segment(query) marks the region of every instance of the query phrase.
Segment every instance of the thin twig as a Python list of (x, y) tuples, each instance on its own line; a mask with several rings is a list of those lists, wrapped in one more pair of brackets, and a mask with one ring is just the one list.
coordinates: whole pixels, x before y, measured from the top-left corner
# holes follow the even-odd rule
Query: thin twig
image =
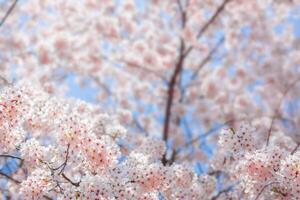
[(206, 136), (207, 136), (208, 133), (214, 132), (218, 130), (224, 126), (225, 126), (237, 120), (233, 119), (230, 119), (232, 120), (229, 120), (225, 122), (219, 126), (218, 127), (214, 127), (209, 130), (203, 134), (196, 137), (191, 140), (183, 145), (183, 147), (188, 147), (188, 146), (193, 144), (198, 141), (201, 137)]
[(169, 127), (171, 115), (171, 110), (173, 102), (175, 87), (178, 76), (180, 73), (183, 67), (184, 58), (185, 58), (183, 54), (185, 47), (184, 42), (181, 38), (180, 52), (178, 61), (176, 65), (173, 73), (171, 77), (170, 81), (168, 85), (167, 101), (165, 111), (165, 115), (163, 131), (163, 140), (166, 141), (168, 140), (169, 134)]
[[(197, 37), (198, 39), (202, 37), (202, 36), (207, 30), (215, 21), (221, 13), (222, 13), (226, 6), (231, 0), (224, 0), (222, 4), (220, 5), (212, 16), (204, 25), (199, 31), (197, 35)], [(185, 55), (189, 54), (193, 48), (193, 46), (191, 46), (186, 50)]]
[(210, 61), (212, 57), (217, 51), (224, 42), (225, 41), (225, 37), (223, 36), (217, 43), (210, 51), (207, 55), (201, 62), (198, 66), (194, 73), (192, 74), (191, 79), (192, 80), (194, 80), (197, 76), (202, 68)]
[(165, 77), (160, 73), (159, 72), (146, 67), (140, 65), (136, 63), (134, 63), (124, 60), (120, 60), (120, 62), (122, 62), (127, 66), (125, 67), (135, 68), (146, 72), (154, 75), (162, 80), (166, 82), (167, 81)]
[(113, 95), (112, 92), (108, 86), (100, 80), (100, 78), (96, 76), (92, 76), (91, 78), (93, 79), (98, 86), (102, 87), (105, 92), (109, 95)]
[(182, 0), (177, 0), (177, 2), (181, 15), (182, 29), (184, 29), (186, 22), (186, 12), (183, 7), (181, 1)]
[[(21, 181), (18, 180), (13, 178), (10, 176), (0, 171), (0, 175), (4, 176), (4, 177), (13, 182), (16, 184), (21, 184)], [(52, 200), (52, 198), (45, 195), (43, 195), (44, 198), (50, 200)]]
[(293, 150), (291, 151), (291, 155), (293, 155), (298, 149), (300, 145), (300, 143), (297, 143), (297, 144)]
[(101, 55), (102, 59), (112, 64), (121, 63), (125, 65), (126, 67), (135, 68), (146, 72), (150, 74), (152, 74), (161, 79), (162, 81), (167, 82), (167, 79), (160, 73), (156, 71), (146, 67), (142, 66), (137, 63), (135, 63), (128, 61), (124, 59), (119, 58), (114, 60), (111, 59), (105, 55)]
[(7, 154), (0, 154), (0, 157), (11, 158), (20, 160), (24, 160), (23, 159), (17, 156), (15, 156)]
[(52, 200), (52, 198), (45, 195), (43, 195), (44, 198), (48, 200)]
[(77, 182), (74, 182), (67, 177), (63, 172), (62, 174), (61, 174), (63, 178), (67, 180), (68, 182), (77, 187), (79, 187), (81, 181)]
[(133, 117), (133, 121), (138, 129), (143, 132), (146, 136), (149, 136), (149, 133), (143, 126), (136, 117)]
[(267, 187), (274, 184), (278, 183), (280, 182), (272, 182), (267, 184), (260, 190), (260, 191), (256, 197), (255, 200), (258, 200), (261, 195)]
[(9, 180), (17, 184), (20, 184), (21, 182), (4, 173), (0, 171), (0, 175), (4, 176), (5, 177)]
[(228, 1), (232, 1), (230, 0), (224, 0), (222, 4), (220, 5), (212, 16), (200, 30), (197, 35), (197, 38), (200, 38), (206, 31), (210, 26), (210, 25), (214, 23), (217, 18), (222, 12), (225, 8), (226, 4), (230, 2)]
[(300, 77), (299, 79), (294, 80), (286, 89), (283, 93), (282, 96), (279, 101), (277, 106), (276, 106), (274, 114), (271, 120), (271, 122), (270, 126), (268, 130), (266, 145), (267, 147), (269, 144), (270, 138), (273, 128), (275, 121), (275, 119), (279, 116), (280, 108), (283, 102), (287, 95), (290, 91), (292, 89), (296, 86), (298, 85), (296, 84), (300, 81)]
[(8, 17), (12, 12), (16, 5), (18, 1), (19, 0), (15, 0), (7, 11), (4, 16), (1, 20), (0, 23), (0, 27), (4, 24)]
[(65, 162), (63, 164), (62, 168), (58, 174), (61, 175), (59, 174), (63, 173), (64, 170), (66, 166), (68, 161), (69, 153), (70, 144), (68, 144), (65, 158)]
[(6, 85), (11, 85), (11, 84), (7, 79), (0, 75), (0, 80)]
[[(60, 169), (60, 172), (57, 174), (60, 175), (66, 180), (73, 185), (77, 187), (78, 187), (81, 181), (80, 181), (76, 183), (72, 181), (64, 174), (64, 170), (67, 165), (69, 154), (70, 144), (68, 144), (67, 148), (64, 162), (59, 166), (55, 168), (51, 167), (48, 163), (41, 160), (42, 163), (46, 164), (49, 169), (51, 170), (52, 174), (54, 174), (54, 170), (55, 171)], [(58, 181), (57, 183), (60, 188)]]
[(216, 195), (211, 198), (211, 200), (217, 200), (223, 193), (227, 193), (231, 191), (234, 186), (230, 186), (228, 187), (223, 189), (219, 191)]
[[(169, 82), (168, 83), (168, 90), (167, 101), (165, 109), (165, 115), (163, 130), (163, 139), (166, 143), (169, 137), (169, 126), (172, 113), (171, 111), (172, 109), (173, 100), (174, 94), (174, 90), (177, 84), (176, 83), (178, 78), (180, 79), (181, 77), (185, 56), (184, 54), (185, 50), (185, 45), (184, 41), (181, 37), (180, 40), (180, 44), (179, 55), (178, 60), (172, 75)], [(166, 158), (167, 154), (167, 152), (164, 153), (162, 160), (163, 165), (169, 164), (171, 165), (176, 159), (177, 151), (173, 148), (172, 151), (171, 157), (168, 161)], [(177, 0), (177, 2), (179, 9), (181, 13), (181, 17), (182, 29), (184, 29), (186, 22), (186, 12), (183, 7), (180, 0)], [(180, 123), (180, 116), (177, 121), (178, 126)], [(179, 84), (180, 82), (181, 80), (179, 80)]]

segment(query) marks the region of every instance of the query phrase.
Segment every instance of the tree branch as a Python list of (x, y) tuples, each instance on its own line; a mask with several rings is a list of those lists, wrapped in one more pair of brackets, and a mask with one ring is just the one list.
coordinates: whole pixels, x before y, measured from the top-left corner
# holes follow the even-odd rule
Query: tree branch
[[(180, 38), (180, 42), (179, 57), (176, 65), (172, 75), (168, 84), (167, 101), (165, 109), (164, 119), (163, 132), (163, 139), (166, 143), (169, 137), (169, 130), (171, 115), (173, 113), (171, 113), (174, 95), (175, 86), (176, 86), (177, 79), (181, 72), (183, 67), (184, 61), (186, 55), (184, 54), (185, 50), (185, 46), (184, 42), (182, 38)], [(185, 10), (184, 10), (180, 0), (177, 0), (178, 6), (181, 13), (181, 16), (182, 28), (184, 28), (186, 21), (186, 14)], [(176, 156), (176, 152), (173, 148), (171, 159), (171, 163), (175, 161)], [(166, 151), (162, 158), (162, 162), (165, 166), (169, 161), (166, 158)]]
[(182, 28), (182, 30), (185, 26), (186, 22), (186, 13), (182, 5), (181, 0), (177, 0), (177, 3), (181, 14)]
[(133, 117), (133, 121), (138, 129), (143, 132), (146, 136), (149, 136), (149, 132), (145, 129), (136, 117)]
[[(165, 109), (165, 115), (163, 130), (163, 139), (166, 143), (169, 137), (169, 130), (171, 115), (171, 110), (173, 102), (174, 92), (178, 75), (179, 75), (183, 67), (184, 58), (185, 58), (184, 54), (185, 44), (184, 46), (184, 41), (181, 39), (179, 59), (175, 67), (175, 69), (172, 76), (171, 75), (171, 79), (168, 85), (167, 101)], [(164, 154), (162, 161), (163, 164), (165, 165), (167, 162), (166, 158), (166, 154)]]
[(122, 62), (128, 67), (135, 68), (146, 72), (154, 75), (164, 81), (166, 81), (166, 79), (163, 75), (158, 72), (154, 70), (150, 69), (146, 67), (144, 67), (136, 63), (134, 63), (124, 60), (119, 61)]
[(260, 191), (256, 197), (255, 200), (258, 200), (261, 195), (267, 187), (273, 184), (280, 183), (278, 182), (272, 182), (267, 184), (260, 190)]
[(63, 172), (67, 164), (68, 160), (69, 152), (70, 144), (68, 144), (66, 152), (65, 160), (64, 161), (59, 167), (55, 168), (51, 168), (51, 170), (55, 170), (53, 171), (60, 169), (61, 168), (60, 172), (58, 174), (64, 173)]
[(206, 136), (208, 133), (213, 132), (218, 130), (224, 126), (225, 126), (231, 123), (236, 121), (236, 119), (230, 119), (232, 120), (228, 120), (219, 126), (218, 127), (214, 127), (207, 131), (203, 134), (196, 137), (192, 139), (188, 142), (183, 145), (183, 147), (188, 147), (188, 146), (193, 144), (198, 141), (201, 137)]
[(293, 155), (298, 149), (300, 145), (300, 143), (297, 143), (297, 144), (293, 150), (291, 151), (291, 155)]
[(105, 92), (109, 95), (113, 95), (112, 92), (108, 86), (100, 80), (100, 78), (96, 76), (91, 76), (91, 77), (95, 82), (98, 86), (102, 87)]
[(226, 188), (219, 191), (216, 195), (211, 198), (211, 200), (217, 200), (223, 193), (227, 193), (232, 190), (232, 188), (235, 186), (230, 186)]
[(4, 24), (8, 17), (12, 12), (16, 5), (18, 1), (19, 0), (15, 0), (7, 11), (4, 16), (1, 20), (0, 23), (0, 27)]
[(291, 90), (296, 86), (297, 86), (297, 84), (300, 80), (300, 79), (297, 79), (293, 81), (286, 89), (283, 93), (281, 98), (278, 103), (277, 107), (275, 109), (273, 117), (272, 116), (270, 127), (268, 131), (266, 146), (270, 145), (269, 144), (270, 138), (273, 128), (275, 121), (276, 117), (277, 119), (279, 115), (280, 117), (279, 112), (281, 110), (279, 110), (283, 102), (283, 101), (287, 95), (290, 91)]
[(224, 0), (222, 4), (220, 5), (212, 16), (200, 30), (197, 35), (197, 38), (200, 38), (206, 31), (210, 26), (212, 24), (213, 24), (222, 11), (225, 9), (226, 4), (230, 2), (232, 0)]
[[(4, 176), (4, 177), (13, 182), (16, 184), (21, 184), (21, 181), (19, 181), (4, 173), (0, 171), (0, 175)], [(44, 198), (50, 200), (51, 200), (53, 199), (45, 195), (43, 195)]]
[(184, 56), (183, 54), (185, 47), (184, 42), (181, 38), (180, 50), (180, 54), (179, 59), (175, 67), (175, 69), (172, 76), (171, 75), (171, 79), (168, 85), (168, 93), (167, 102), (165, 110), (165, 117), (163, 131), (163, 140), (166, 141), (168, 140), (169, 134), (169, 127), (171, 115), (171, 109), (173, 102), (174, 92), (177, 79), (177, 78), (183, 67)]
[(23, 159), (19, 157), (7, 154), (0, 154), (0, 157), (9, 158), (17, 159), (22, 161)]
[[(64, 170), (66, 166), (68, 161), (69, 153), (70, 144), (68, 144), (67, 148), (64, 162), (59, 166), (55, 168), (51, 167), (48, 163), (41, 160), (40, 161), (45, 164), (46, 164), (48, 168), (49, 168), (52, 173), (52, 177), (54, 175), (54, 171), (61, 169), (60, 170), (58, 174), (59, 175), (60, 175), (66, 180), (73, 185), (77, 187), (79, 186), (81, 181), (77, 182), (74, 182), (64, 174)], [(59, 187), (59, 182), (57, 181), (56, 181), (58, 185)]]
[(0, 75), (0, 79), (3, 83), (3, 84), (7, 85), (11, 85), (11, 84), (7, 79)]
[(192, 80), (194, 80), (197, 76), (202, 68), (211, 60), (212, 56), (216, 53), (220, 46), (224, 43), (225, 39), (224, 35), (210, 51), (207, 55), (201, 62), (198, 66), (195, 72), (192, 74), (191, 79)]
[[(220, 5), (212, 16), (202, 27), (199, 31), (197, 35), (197, 37), (198, 39), (202, 37), (202, 36), (207, 30), (210, 26), (210, 25), (214, 23), (215, 21), (225, 8), (226, 6), (231, 0), (224, 0), (222, 4)], [(185, 55), (188, 55), (189, 53), (193, 48), (193, 46), (191, 46), (186, 50)]]
[(77, 187), (79, 187), (80, 183), (80, 181), (78, 182), (74, 182), (67, 177), (63, 172), (62, 174), (61, 174), (63, 178), (67, 180), (68, 182)]
[(4, 173), (0, 171), (0, 175), (4, 176), (4, 177), (13, 182), (17, 184), (20, 184), (21, 182)]

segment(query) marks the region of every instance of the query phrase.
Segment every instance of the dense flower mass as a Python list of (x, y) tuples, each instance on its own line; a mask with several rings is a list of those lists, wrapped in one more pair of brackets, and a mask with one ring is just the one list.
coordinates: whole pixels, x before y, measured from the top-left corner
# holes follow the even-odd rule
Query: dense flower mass
[[(136, 148), (127, 155), (121, 153), (121, 149), (125, 144), (122, 138), (126, 137), (124, 128), (113, 119), (109, 120), (97, 107), (86, 103), (53, 97), (38, 88), (29, 87), (28, 83), (23, 82), (14, 86), (6, 87), (1, 96), (3, 105), (12, 104), (6, 112), (1, 127), (5, 127), (4, 119), (13, 129), (9, 132), (16, 138), (22, 138), (18, 140), (8, 138), (0, 141), (0, 145), (7, 148), (2, 148), (0, 157), (5, 156), (16, 159), (18, 166), (11, 175), (14, 186), (7, 189), (13, 199), (39, 199), (43, 198), (74, 199), (157, 199), (160, 194), (169, 199), (198, 199), (205, 195), (211, 196), (215, 190), (216, 181), (214, 177), (198, 176), (188, 166), (180, 164), (165, 166), (161, 163), (161, 159), (165, 151), (164, 143), (158, 139), (142, 138)], [(11, 103), (17, 93), (18, 103)], [(44, 116), (38, 122), (32, 118)], [(46, 125), (46, 130), (40, 129)], [(26, 107), (26, 113), (18, 114), (24, 112)], [(7, 94), (12, 94), (12, 98)]]
[[(186, 199), (193, 200), (218, 198), (223, 199), (235, 198), (237, 194), (246, 199), (270, 198), (275, 199), (299, 199), (300, 155), (297, 151), (291, 152), (285, 145), (275, 144), (276, 140), (272, 140), (272, 146), (267, 146), (255, 140), (256, 130), (248, 124), (243, 124), (239, 129), (225, 129), (220, 133), (219, 143), (214, 156), (219, 161), (213, 161), (207, 174), (198, 175), (189, 167), (188, 163), (164, 165), (162, 159), (166, 149), (163, 141), (147, 137), (140, 137), (132, 150), (123, 151), (127, 148), (125, 129), (117, 122), (118, 117), (110, 117), (102, 112), (97, 106), (75, 100), (68, 100), (52, 96), (37, 87), (29, 86), (27, 81), (13, 86), (6, 86), (1, 93), (2, 106), (2, 129), (8, 128), (1, 136), (6, 138), (0, 141), (2, 158), (12, 159), (18, 166), (8, 175), (11, 186), (7, 188), (8, 192), (13, 199), (39, 199), (43, 198), (74, 199), (138, 199), (156, 199), (162, 196), (166, 199), (174, 199), (179, 200)], [(217, 184), (218, 180), (214, 173), (220, 173), (224, 175), (224, 182), (232, 184), (226, 192), (218, 193)], [(39, 117), (39, 121), (33, 120), (35, 117)]]
[(300, 0), (62, 0), (0, 0), (0, 199), (24, 200), (54, 199), (65, 200), (73, 199), (108, 200), (300, 200), (300, 103), (300, 37), (299, 32)]

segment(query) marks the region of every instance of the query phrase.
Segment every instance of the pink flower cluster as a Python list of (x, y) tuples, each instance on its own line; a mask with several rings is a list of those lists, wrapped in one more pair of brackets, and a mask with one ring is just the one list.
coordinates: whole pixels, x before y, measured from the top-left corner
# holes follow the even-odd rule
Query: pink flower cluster
[[(125, 133), (124, 128), (114, 120), (109, 120), (107, 115), (100, 114), (97, 107), (81, 102), (56, 98), (36, 88), (32, 91), (26, 83), (22, 83), (25, 90), (19, 90), (19, 85), (12, 87), (6, 88), (4, 95), (8, 93), (18, 93), (19, 98), (24, 100), (24, 104), (14, 104), (21, 112), (25, 106), (28, 114), (14, 115), (13, 127), (22, 130), (24, 138), (16, 145), (12, 146), (10, 152), (3, 151), (12, 155), (21, 155), (18, 159), (19, 165), (10, 178), (12, 186), (6, 189), (11, 192), (12, 199), (36, 199), (47, 198), (70, 199), (137, 199), (157, 199), (158, 195), (162, 195), (167, 199), (186, 199), (195, 200), (214, 195), (216, 183), (215, 177), (205, 175), (197, 176), (188, 165), (176, 164), (169, 166), (164, 166), (161, 161), (165, 150), (164, 141), (143, 137), (129, 153), (122, 155), (121, 150), (126, 143), (118, 144), (116, 140), (121, 140)], [(35, 125), (38, 121), (32, 120), (37, 116), (42, 117), (41, 112), (47, 120), (47, 129), (42, 128), (42, 123)], [(57, 112), (54, 117), (51, 111), (57, 110), (51, 106), (65, 107)], [(1, 146), (9, 147), (7, 140), (0, 140)], [(10, 121), (12, 114), (2, 120)], [(31, 118), (31, 125), (29, 130), (27, 122)], [(37, 130), (40, 134), (34, 134)], [(5, 126), (4, 122), (1, 126)], [(98, 130), (95, 134), (94, 130)]]

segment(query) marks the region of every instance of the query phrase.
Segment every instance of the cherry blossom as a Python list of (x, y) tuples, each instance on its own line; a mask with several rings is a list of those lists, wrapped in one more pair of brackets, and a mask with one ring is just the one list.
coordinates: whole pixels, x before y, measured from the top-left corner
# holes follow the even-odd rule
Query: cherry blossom
[[(299, 108), (300, 81), (298, 24), (300, 0), (153, 0), (148, 1), (126, 0), (64, 0), (10, 0), (0, 2), (0, 195), (5, 199), (98, 199), (106, 200), (121, 199), (127, 200), (166, 199), (184, 200), (251, 199), (299, 199), (299, 168), (300, 124)], [(80, 98), (71, 94), (74, 84), (85, 91), (93, 90), (91, 95), (81, 94)]]

